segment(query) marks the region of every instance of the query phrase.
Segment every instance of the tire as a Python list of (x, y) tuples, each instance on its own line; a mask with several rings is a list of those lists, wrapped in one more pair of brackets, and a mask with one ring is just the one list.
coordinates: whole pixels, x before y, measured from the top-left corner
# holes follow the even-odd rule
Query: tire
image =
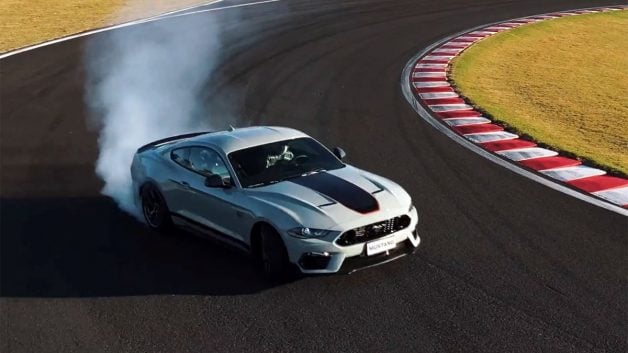
[(263, 275), (267, 278), (274, 281), (279, 281), (287, 279), (290, 267), (289, 264), (287, 251), (283, 242), (279, 234), (274, 229), (269, 226), (263, 226), (260, 231), (260, 264)]
[(158, 188), (152, 184), (146, 184), (141, 190), (142, 213), (143, 213), (146, 223), (151, 229), (161, 232), (166, 232), (172, 229), (172, 220), (166, 202)]

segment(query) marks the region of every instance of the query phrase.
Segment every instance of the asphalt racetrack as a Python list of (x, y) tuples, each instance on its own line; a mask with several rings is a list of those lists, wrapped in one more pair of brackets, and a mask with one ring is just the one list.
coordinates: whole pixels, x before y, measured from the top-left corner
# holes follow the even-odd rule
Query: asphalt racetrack
[[(400, 89), (401, 69), (414, 54), (441, 37), (481, 24), (509, 18), (580, 7), (617, 4), (603, 1), (408, 1), (324, 1), (284, 0), (240, 9), (237, 20), (220, 11), (195, 14), (229, 27), (216, 73), (206, 87), (207, 116), (226, 115), (239, 117), (235, 124), (276, 124), (302, 129), (330, 146), (341, 145), (348, 153), (349, 163), (395, 180), (408, 190), (419, 210), (422, 242), (418, 252), (409, 258), (346, 276), (311, 277), (275, 287), (260, 279), (248, 259), (221, 246), (187, 235), (171, 237), (151, 233), (141, 224), (117, 209), (114, 201), (99, 194), (102, 184), (93, 171), (98, 152), (98, 131), (90, 126), (84, 101), (83, 49), (93, 37), (84, 37), (12, 56), (0, 61), (1, 263), (1, 352), (198, 352), (202, 351), (531, 352), (626, 352), (628, 325), (628, 218), (599, 208), (525, 179), (470, 152), (422, 121), (405, 100)], [(163, 21), (187, 21), (186, 16)]]

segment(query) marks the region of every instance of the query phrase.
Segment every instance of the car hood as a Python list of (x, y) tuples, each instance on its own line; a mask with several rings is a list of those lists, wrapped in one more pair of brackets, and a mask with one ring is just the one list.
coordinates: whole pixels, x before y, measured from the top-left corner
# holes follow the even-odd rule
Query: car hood
[(264, 204), (264, 207), (273, 207), (291, 216), (297, 223), (308, 227), (324, 229), (338, 229), (366, 224), (394, 217), (407, 212), (411, 203), (409, 195), (397, 184), (387, 179), (350, 166), (339, 169), (313, 174), (254, 189), (249, 189), (249, 196)]

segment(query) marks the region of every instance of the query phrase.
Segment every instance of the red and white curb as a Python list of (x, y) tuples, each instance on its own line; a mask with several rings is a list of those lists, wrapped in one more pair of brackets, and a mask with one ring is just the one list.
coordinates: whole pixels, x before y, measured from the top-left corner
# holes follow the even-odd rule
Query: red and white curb
[(413, 58), (404, 71), (402, 79), (402, 87), (408, 100), (422, 117), (434, 126), (467, 147), (484, 156), (519, 173), (551, 187), (602, 207), (627, 215), (628, 203), (628, 179), (606, 175), (605, 171), (583, 165), (579, 160), (561, 156), (555, 151), (539, 147), (533, 142), (522, 139), (516, 134), (508, 132), (500, 125), (483, 116), (465, 101), (454, 89), (447, 76), (447, 72), (453, 58), (478, 41), (504, 31), (531, 23), (568, 16), (628, 9), (628, 6), (611, 6), (558, 12), (520, 18), (478, 27), (458, 34), (435, 43)]

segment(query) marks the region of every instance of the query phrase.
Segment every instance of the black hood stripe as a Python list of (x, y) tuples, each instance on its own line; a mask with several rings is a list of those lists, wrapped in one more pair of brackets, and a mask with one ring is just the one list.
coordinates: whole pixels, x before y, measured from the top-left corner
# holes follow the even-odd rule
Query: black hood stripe
[(379, 205), (377, 201), (371, 194), (352, 183), (326, 172), (322, 172), (290, 180), (292, 182), (311, 189), (351, 209), (361, 213), (367, 213), (375, 211), (379, 209)]

